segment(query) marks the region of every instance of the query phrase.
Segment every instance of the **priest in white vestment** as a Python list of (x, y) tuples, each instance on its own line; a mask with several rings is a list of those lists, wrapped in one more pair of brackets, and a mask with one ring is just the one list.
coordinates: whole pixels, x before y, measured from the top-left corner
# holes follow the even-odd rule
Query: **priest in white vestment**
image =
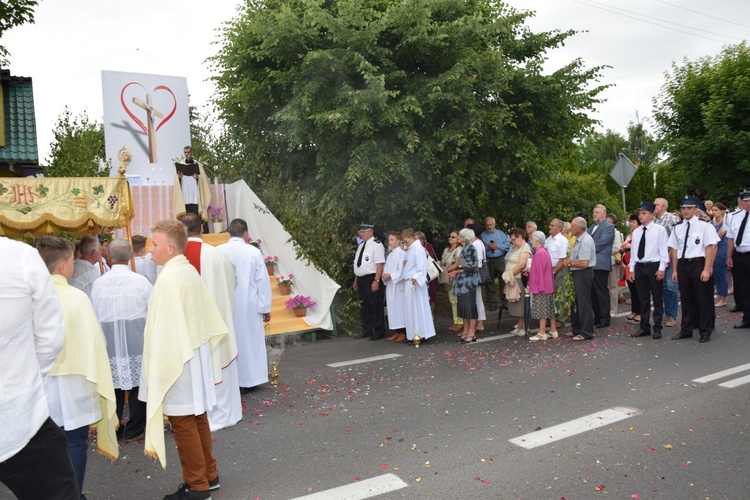
[(404, 309), (405, 299), (404, 282), (402, 278), (406, 254), (401, 247), (401, 240), (400, 233), (394, 231), (389, 233), (388, 240), (388, 244), (390, 251), (386, 258), (386, 260), (383, 270), (382, 279), (386, 287), (385, 292), (389, 330), (395, 333), (391, 336), (385, 340), (394, 341), (400, 343), (406, 341), (406, 335)]
[(94, 281), (91, 298), (97, 318), (104, 332), (115, 391), (117, 418), (121, 422), (124, 408), (125, 392), (129, 391), (128, 405), (129, 409), (129, 420), (118, 429), (118, 438), (122, 438), (126, 443), (136, 441), (144, 437), (146, 421), (146, 406), (138, 397), (142, 360), (145, 326), (149, 299), (153, 288), (148, 279), (130, 270), (129, 265), (132, 252), (129, 242), (123, 239), (114, 239), (109, 246), (112, 269)]
[(203, 280), (183, 254), (187, 245), (187, 232), (183, 224), (174, 220), (162, 220), (154, 226), (152, 241), (152, 253), (155, 264), (164, 266), (151, 295), (144, 337), (143, 369), (139, 398), (147, 402), (147, 415), (145, 453), (160, 460), (162, 467), (167, 468), (163, 416), (167, 415), (173, 429), (184, 480), (175, 493), (163, 498), (176, 500), (182, 498), (209, 499), (211, 490), (219, 487), (217, 463), (212, 453), (213, 444), (207, 413), (216, 403), (215, 384), (221, 382), (222, 369), (213, 363), (211, 353), (228, 333), (228, 329)]
[(402, 231), (402, 239), (407, 246), (406, 261), (402, 274), (402, 279), (405, 283), (405, 318), (407, 339), (412, 342), (415, 331), (424, 341), (436, 335), (429, 301), (427, 275), (427, 253), (420, 241), (413, 236), (413, 230), (409, 228)]
[(222, 368), (222, 382), (216, 386), (217, 405), (207, 413), (212, 432), (232, 426), (242, 419), (242, 407), (236, 359), (238, 352), (233, 317), (236, 277), (234, 264), (219, 249), (203, 242), (201, 237), (203, 233), (202, 221), (196, 214), (187, 214), (179, 218), (188, 230), (188, 241), (185, 256), (196, 269), (207, 286), (210, 294), (219, 309), (228, 328), (229, 333), (212, 352), (214, 363)]
[(219, 247), (235, 265), (237, 277), (237, 286), (235, 290), (235, 308), (234, 321), (239, 355), (238, 359), (239, 383), (241, 388), (250, 388), (268, 382), (268, 364), (263, 322), (270, 322), (271, 292), (269, 277), (260, 250), (247, 243), (249, 237), (247, 222), (241, 219), (234, 219), (229, 225), (228, 230), (230, 237), (229, 242)]

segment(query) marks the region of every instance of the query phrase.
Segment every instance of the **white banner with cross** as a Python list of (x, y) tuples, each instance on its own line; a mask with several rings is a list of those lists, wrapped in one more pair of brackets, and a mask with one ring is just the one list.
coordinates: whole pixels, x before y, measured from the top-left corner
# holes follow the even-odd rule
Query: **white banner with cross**
[(182, 157), (183, 147), (190, 144), (187, 78), (182, 77), (109, 71), (102, 71), (102, 87), (106, 157), (112, 161), (112, 175), (117, 176), (117, 153), (124, 145), (132, 152), (132, 162), (128, 168), (128, 176), (131, 184), (172, 185), (175, 174), (174, 159)]

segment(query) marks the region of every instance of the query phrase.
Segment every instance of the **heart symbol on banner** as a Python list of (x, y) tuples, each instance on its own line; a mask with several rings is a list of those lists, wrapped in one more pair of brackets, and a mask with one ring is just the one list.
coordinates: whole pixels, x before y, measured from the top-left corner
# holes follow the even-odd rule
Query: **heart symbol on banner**
[[(125, 101), (124, 95), (127, 88), (133, 85), (141, 87), (144, 91), (148, 92), (145, 86), (137, 82), (129, 82), (122, 88), (120, 96), (121, 104), (127, 114), (144, 132), (148, 133), (147, 127), (130, 109)], [(153, 92), (155, 94), (160, 91), (166, 91), (172, 96), (173, 102), (173, 106), (170, 112), (155, 125), (155, 131), (157, 131), (167, 122), (172, 118), (176, 111), (177, 107), (177, 101), (176, 97), (170, 88), (163, 85), (155, 86)]]

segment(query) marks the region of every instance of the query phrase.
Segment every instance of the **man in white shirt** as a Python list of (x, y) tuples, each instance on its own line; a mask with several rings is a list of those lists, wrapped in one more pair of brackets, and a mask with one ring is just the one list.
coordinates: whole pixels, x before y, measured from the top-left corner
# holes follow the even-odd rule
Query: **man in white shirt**
[(157, 266), (153, 262), (151, 254), (146, 251), (147, 237), (140, 235), (133, 235), (131, 239), (132, 243), (132, 252), (134, 256), (135, 268), (136, 273), (147, 278), (152, 285), (155, 283), (157, 275)]
[[(564, 287), (566, 278), (568, 274), (568, 269), (564, 264), (564, 260), (568, 255), (570, 247), (569, 241), (562, 233), (564, 225), (562, 220), (555, 218), (550, 221), (549, 228), (549, 235), (545, 243), (545, 247), (550, 255), (553, 271), (555, 292)], [(561, 318), (565, 317), (566, 313), (558, 310), (558, 314)], [(557, 328), (563, 327), (562, 321), (557, 321)]]
[(26, 244), (0, 237), (0, 276), (0, 290), (4, 311), (0, 329), (0, 385), (0, 445), (0, 480), (19, 498), (77, 498), (80, 494), (68, 452), (65, 434), (50, 418), (42, 377), (51, 370), (63, 345), (64, 335), (61, 310), (55, 286), (45, 265), (36, 250)]
[(734, 286), (735, 307), (743, 313), (743, 319), (733, 328), (740, 329), (750, 328), (750, 228), (748, 222), (750, 211), (750, 190), (744, 189), (738, 196), (739, 211), (733, 215), (728, 223), (727, 240), (727, 266), (731, 268)]
[(75, 260), (73, 274), (69, 281), (70, 285), (83, 291), (90, 297), (94, 280), (103, 274), (102, 261), (102, 247), (98, 237), (90, 235), (82, 238), (78, 245), (78, 249), (80, 253), (80, 258)]
[(234, 264), (237, 277), (237, 285), (234, 291), (235, 306), (234, 311), (234, 322), (238, 353), (237, 366), (240, 388), (253, 388), (268, 381), (268, 366), (264, 325), (271, 320), (271, 306), (272, 294), (268, 274), (260, 250), (246, 243), (249, 239), (247, 222), (242, 219), (235, 219), (229, 223), (228, 231), (230, 235), (229, 242), (218, 247), (229, 259)]
[(644, 202), (639, 206), (638, 214), (641, 225), (633, 233), (632, 238), (629, 280), (636, 284), (640, 305), (641, 317), (639, 331), (630, 336), (635, 338), (652, 335), (651, 328), (649, 321), (651, 300), (653, 299), (654, 310), (653, 315), (653, 339), (661, 339), (662, 323), (664, 311), (663, 289), (663, 282), (669, 258), (668, 251), (668, 236), (665, 228), (653, 222), (655, 207), (654, 203)]
[(362, 332), (354, 338), (360, 339), (370, 337), (371, 342), (385, 338), (384, 289), (380, 282), (385, 262), (384, 246), (378, 239), (373, 237), (375, 227), (369, 223), (362, 223), (359, 228), (358, 234), (363, 240), (356, 250), (354, 261), (354, 272), (355, 276), (353, 288), (357, 291), (361, 302)]
[(115, 390), (116, 406), (118, 421), (122, 421), (125, 393), (129, 391), (128, 406), (130, 415), (128, 421), (118, 429), (118, 435), (127, 443), (136, 441), (144, 437), (146, 418), (146, 406), (138, 397), (143, 349), (143, 337), (150, 295), (153, 287), (146, 278), (130, 270), (129, 265), (131, 254), (130, 244), (124, 239), (114, 239), (109, 246), (112, 268), (95, 281), (92, 288), (91, 297), (95, 312), (105, 336)]
[(682, 316), (680, 333), (672, 336), (672, 341), (693, 337), (693, 328), (698, 327), (700, 334), (700, 343), (708, 342), (715, 325), (713, 263), (717, 252), (718, 236), (713, 226), (697, 216), (698, 199), (686, 196), (681, 202), (682, 223), (675, 225), (669, 240), (670, 256), (674, 270), (672, 279), (678, 282), (682, 305)]

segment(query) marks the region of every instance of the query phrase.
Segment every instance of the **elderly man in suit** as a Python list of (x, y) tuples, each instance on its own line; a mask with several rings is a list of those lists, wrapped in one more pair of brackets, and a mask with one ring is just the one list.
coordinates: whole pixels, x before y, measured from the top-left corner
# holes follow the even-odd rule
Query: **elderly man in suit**
[(594, 268), (594, 274), (592, 288), (592, 301), (594, 312), (594, 327), (603, 328), (610, 326), (610, 294), (608, 284), (608, 277), (611, 270), (611, 257), (615, 251), (614, 246), (615, 233), (614, 226), (606, 219), (607, 211), (604, 205), (599, 204), (594, 207), (592, 214), (594, 223), (589, 227), (587, 231), (594, 241), (596, 250), (596, 264)]

